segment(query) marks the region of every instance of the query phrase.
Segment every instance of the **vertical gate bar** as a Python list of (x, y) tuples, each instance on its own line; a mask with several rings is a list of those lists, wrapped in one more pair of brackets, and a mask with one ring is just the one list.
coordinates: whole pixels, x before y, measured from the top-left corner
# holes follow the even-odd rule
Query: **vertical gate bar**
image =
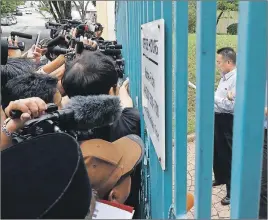
[(196, 106), (196, 142), (195, 183), (195, 218), (200, 219), (211, 219), (211, 203), (212, 181), (213, 142), (214, 126), (214, 86), (215, 72), (216, 26), (216, 1), (197, 1), (197, 45), (196, 49), (197, 59), (196, 73), (197, 83)]
[(161, 18), (161, 0), (155, 0), (155, 4), (154, 2), (155, 6), (154, 7), (155, 13), (154, 11), (155, 18), (156, 20)]
[(173, 103), (172, 96), (172, 1), (163, 1), (163, 18), (165, 21), (165, 103), (166, 107), (165, 111), (165, 121), (166, 121), (165, 125), (166, 129), (165, 153), (166, 157), (165, 160), (166, 166), (165, 164), (166, 170), (161, 174), (163, 175), (162, 182), (163, 180), (162, 188), (164, 204), (162, 218), (168, 218), (168, 214), (170, 210), (170, 207), (172, 203), (172, 137), (172, 131), (173, 133), (172, 124), (173, 115), (172, 112), (172, 107)]
[[(161, 217), (163, 212), (162, 210), (165, 198), (164, 197), (161, 190), (162, 182), (162, 170), (152, 142), (150, 137), (148, 138), (149, 144), (149, 150), (148, 148), (149, 154), (149, 162), (150, 180), (149, 184), (150, 194), (150, 198), (149, 196), (151, 206), (150, 206), (152, 218), (159, 218), (160, 215)], [(148, 15), (146, 24), (148, 22), (154, 21), (153, 20), (153, 6), (152, 1), (147, 1), (147, 15)]]
[(187, 121), (188, 99), (188, 1), (177, 1), (175, 4), (175, 89), (175, 156), (175, 214), (177, 218), (185, 218), (186, 210), (186, 201), (187, 179)]
[(140, 111), (141, 109), (141, 28), (140, 30), (141, 24), (141, 17), (142, 7), (142, 3), (141, 1), (137, 1), (137, 17), (138, 21), (137, 32), (137, 54), (138, 62), (137, 60), (138, 68), (136, 74), (137, 74), (138, 80), (137, 84), (138, 90), (138, 107)]
[[(130, 46), (129, 31), (128, 33), (129, 27), (129, 20), (128, 7), (128, 3), (129, 2), (125, 1), (125, 14), (126, 20), (125, 18), (126, 26), (123, 28), (126, 28), (127, 32), (125, 35), (127, 43), (126, 48), (126, 54), (124, 55), (125, 61), (126, 59), (125, 66), (125, 74), (128, 75), (130, 70), (129, 65), (129, 60), (130, 62), (129, 56), (130, 50)], [(122, 31), (121, 33), (123, 35), (124, 35)]]
[[(129, 25), (128, 33), (129, 37), (130, 47), (129, 46), (130, 51), (129, 56), (129, 66), (130, 64), (129, 74), (128, 72), (129, 76), (130, 82), (133, 82), (133, 50), (133, 36), (132, 32), (133, 24), (133, 2), (131, 1), (127, 1), (128, 7)], [(131, 89), (130, 90), (131, 97), (133, 100), (134, 96), (134, 91), (133, 87), (130, 86)]]
[(231, 218), (238, 219), (238, 218), (257, 219), (258, 217), (260, 192), (260, 185), (262, 161), (263, 138), (264, 136), (264, 111), (265, 89), (267, 65), (267, 32), (268, 18), (267, 1), (257, 2), (249, 1), (240, 2), (239, 7), (238, 43), (238, 67), (234, 126), (233, 151), (231, 194)]
[(137, 39), (136, 28), (137, 23), (136, 14), (136, 1), (133, 1), (132, 3), (133, 13), (132, 15), (133, 17), (132, 34), (133, 38), (132, 42), (133, 48), (133, 73), (132, 71), (133, 77), (133, 81), (131, 81), (131, 87), (134, 89), (135, 93), (134, 91), (133, 101), (135, 107), (135, 103), (137, 91), (136, 86), (137, 88), (136, 71), (137, 60), (136, 53), (136, 37)]
[[(140, 88), (139, 101), (140, 105), (139, 107), (141, 123), (141, 137), (144, 141), (145, 136), (144, 133), (145, 132), (144, 127), (144, 122), (142, 108), (142, 95), (141, 86), (142, 80), (141, 82), (142, 68), (140, 64), (139, 75), (140, 73), (140, 82), (139, 80)], [(139, 36), (141, 42), (141, 26), (144, 22), (145, 17), (144, 14), (144, 6), (145, 2), (143, 1), (139, 2), (141, 3), (141, 7), (140, 20), (140, 24), (139, 31), (140, 29), (140, 34)], [(139, 54), (141, 58), (141, 44), (140, 46), (140, 52)]]
[(149, 21), (148, 19), (149, 22), (153, 21), (154, 17), (154, 12), (153, 1), (148, 1), (148, 15)]
[(144, 23), (147, 23), (148, 19), (148, 14), (147, 10), (148, 6), (147, 8), (148, 5), (147, 2), (149, 1), (144, 1)]

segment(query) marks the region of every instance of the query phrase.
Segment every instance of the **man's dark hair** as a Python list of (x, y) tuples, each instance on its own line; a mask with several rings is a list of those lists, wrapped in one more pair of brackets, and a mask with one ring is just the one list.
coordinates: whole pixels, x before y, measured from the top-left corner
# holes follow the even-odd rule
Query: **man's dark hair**
[(21, 75), (25, 75), (35, 71), (36, 67), (34, 63), (30, 60), (15, 58), (8, 58), (6, 65), (1, 65), (1, 88), (5, 86), (8, 81), (16, 77)]
[(223, 59), (227, 61), (229, 60), (232, 61), (233, 64), (236, 64), (236, 53), (233, 48), (229, 47), (224, 47), (222, 48), (217, 50), (217, 54), (218, 54), (222, 55)]
[(118, 79), (118, 75), (116, 70), (114, 61), (109, 57), (98, 51), (93, 52), (89, 51), (84, 51), (81, 56), (74, 60), (72, 63), (66, 64), (66, 70), (64, 75), (62, 79), (62, 85), (65, 92), (69, 97), (80, 95), (85, 96), (89, 95), (93, 95), (108, 94), (111, 87), (116, 86)]
[(2, 90), (2, 103), (3, 109), (7, 107), (11, 101), (33, 97), (38, 97), (45, 101), (47, 103), (52, 103), (54, 98), (54, 96), (57, 90), (57, 79), (48, 75), (33, 73), (31, 73), (31, 74), (19, 76), (8, 81), (4, 88)]

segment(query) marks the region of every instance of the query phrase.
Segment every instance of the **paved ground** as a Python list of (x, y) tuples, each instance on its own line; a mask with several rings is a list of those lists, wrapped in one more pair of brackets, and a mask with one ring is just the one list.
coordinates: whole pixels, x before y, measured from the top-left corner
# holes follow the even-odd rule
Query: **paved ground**
[(16, 16), (17, 18), (18, 23), (14, 25), (8, 26), (1, 26), (3, 33), (1, 37), (8, 37), (11, 31), (15, 31), (33, 35), (33, 39), (27, 39), (19, 38), (19, 41), (21, 41), (25, 42), (25, 51), (27, 51), (35, 42), (37, 35), (38, 32), (41, 31), (41, 39), (48, 37), (49, 37), (49, 30), (45, 29), (45, 24), (46, 20), (39, 12), (35, 11), (31, 14), (25, 14), (22, 16)]
[[(213, 188), (212, 193), (212, 197), (211, 218), (214, 219), (229, 219), (230, 217), (230, 206), (222, 206), (220, 202), (222, 198), (226, 197), (226, 191), (225, 184), (224, 186), (220, 186)], [(188, 191), (189, 191), (194, 194), (195, 186), (194, 178), (195, 176), (195, 144), (193, 143), (189, 143), (188, 146), (188, 164), (187, 169), (188, 167), (187, 175), (187, 179)], [(194, 206), (189, 213), (187, 215), (188, 219), (194, 219)]]

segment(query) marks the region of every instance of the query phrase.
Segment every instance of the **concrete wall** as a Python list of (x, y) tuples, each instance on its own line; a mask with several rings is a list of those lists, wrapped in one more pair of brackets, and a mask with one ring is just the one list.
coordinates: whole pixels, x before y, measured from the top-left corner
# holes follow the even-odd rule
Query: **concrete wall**
[(97, 22), (102, 24), (104, 28), (102, 36), (105, 40), (114, 40), (116, 39), (115, 34), (115, 14), (114, 16), (115, 1), (96, 1), (97, 18)]

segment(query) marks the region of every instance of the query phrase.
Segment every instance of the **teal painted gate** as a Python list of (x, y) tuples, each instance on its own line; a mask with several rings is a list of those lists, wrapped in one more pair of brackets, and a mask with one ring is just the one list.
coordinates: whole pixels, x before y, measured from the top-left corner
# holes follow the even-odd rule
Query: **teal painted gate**
[[(126, 72), (130, 79), (131, 95), (136, 106), (140, 110), (142, 121), (142, 136), (146, 144), (146, 155), (143, 162), (142, 179), (142, 190), (140, 194), (144, 218), (183, 218), (186, 213), (187, 167), (187, 125), (188, 61), (188, 1), (117, 1), (115, 10), (116, 16), (116, 33), (118, 42), (123, 45), (123, 55), (126, 61)], [(232, 173), (231, 218), (249, 218), (256, 219), (258, 215), (260, 184), (260, 171), (262, 154), (265, 88), (266, 75), (268, 58), (267, 54), (268, 10), (267, 1), (241, 1), (239, 6), (238, 63), (237, 94), (234, 123), (233, 162)], [(216, 1), (197, 1), (197, 29), (196, 34), (197, 38), (196, 57), (196, 118), (195, 209), (195, 218), (210, 219), (211, 215), (211, 195), (213, 151), (214, 111), (214, 92), (216, 37)], [(143, 120), (142, 110), (141, 77), (141, 24), (161, 18), (165, 19), (165, 59), (166, 141), (166, 171), (162, 170)]]

